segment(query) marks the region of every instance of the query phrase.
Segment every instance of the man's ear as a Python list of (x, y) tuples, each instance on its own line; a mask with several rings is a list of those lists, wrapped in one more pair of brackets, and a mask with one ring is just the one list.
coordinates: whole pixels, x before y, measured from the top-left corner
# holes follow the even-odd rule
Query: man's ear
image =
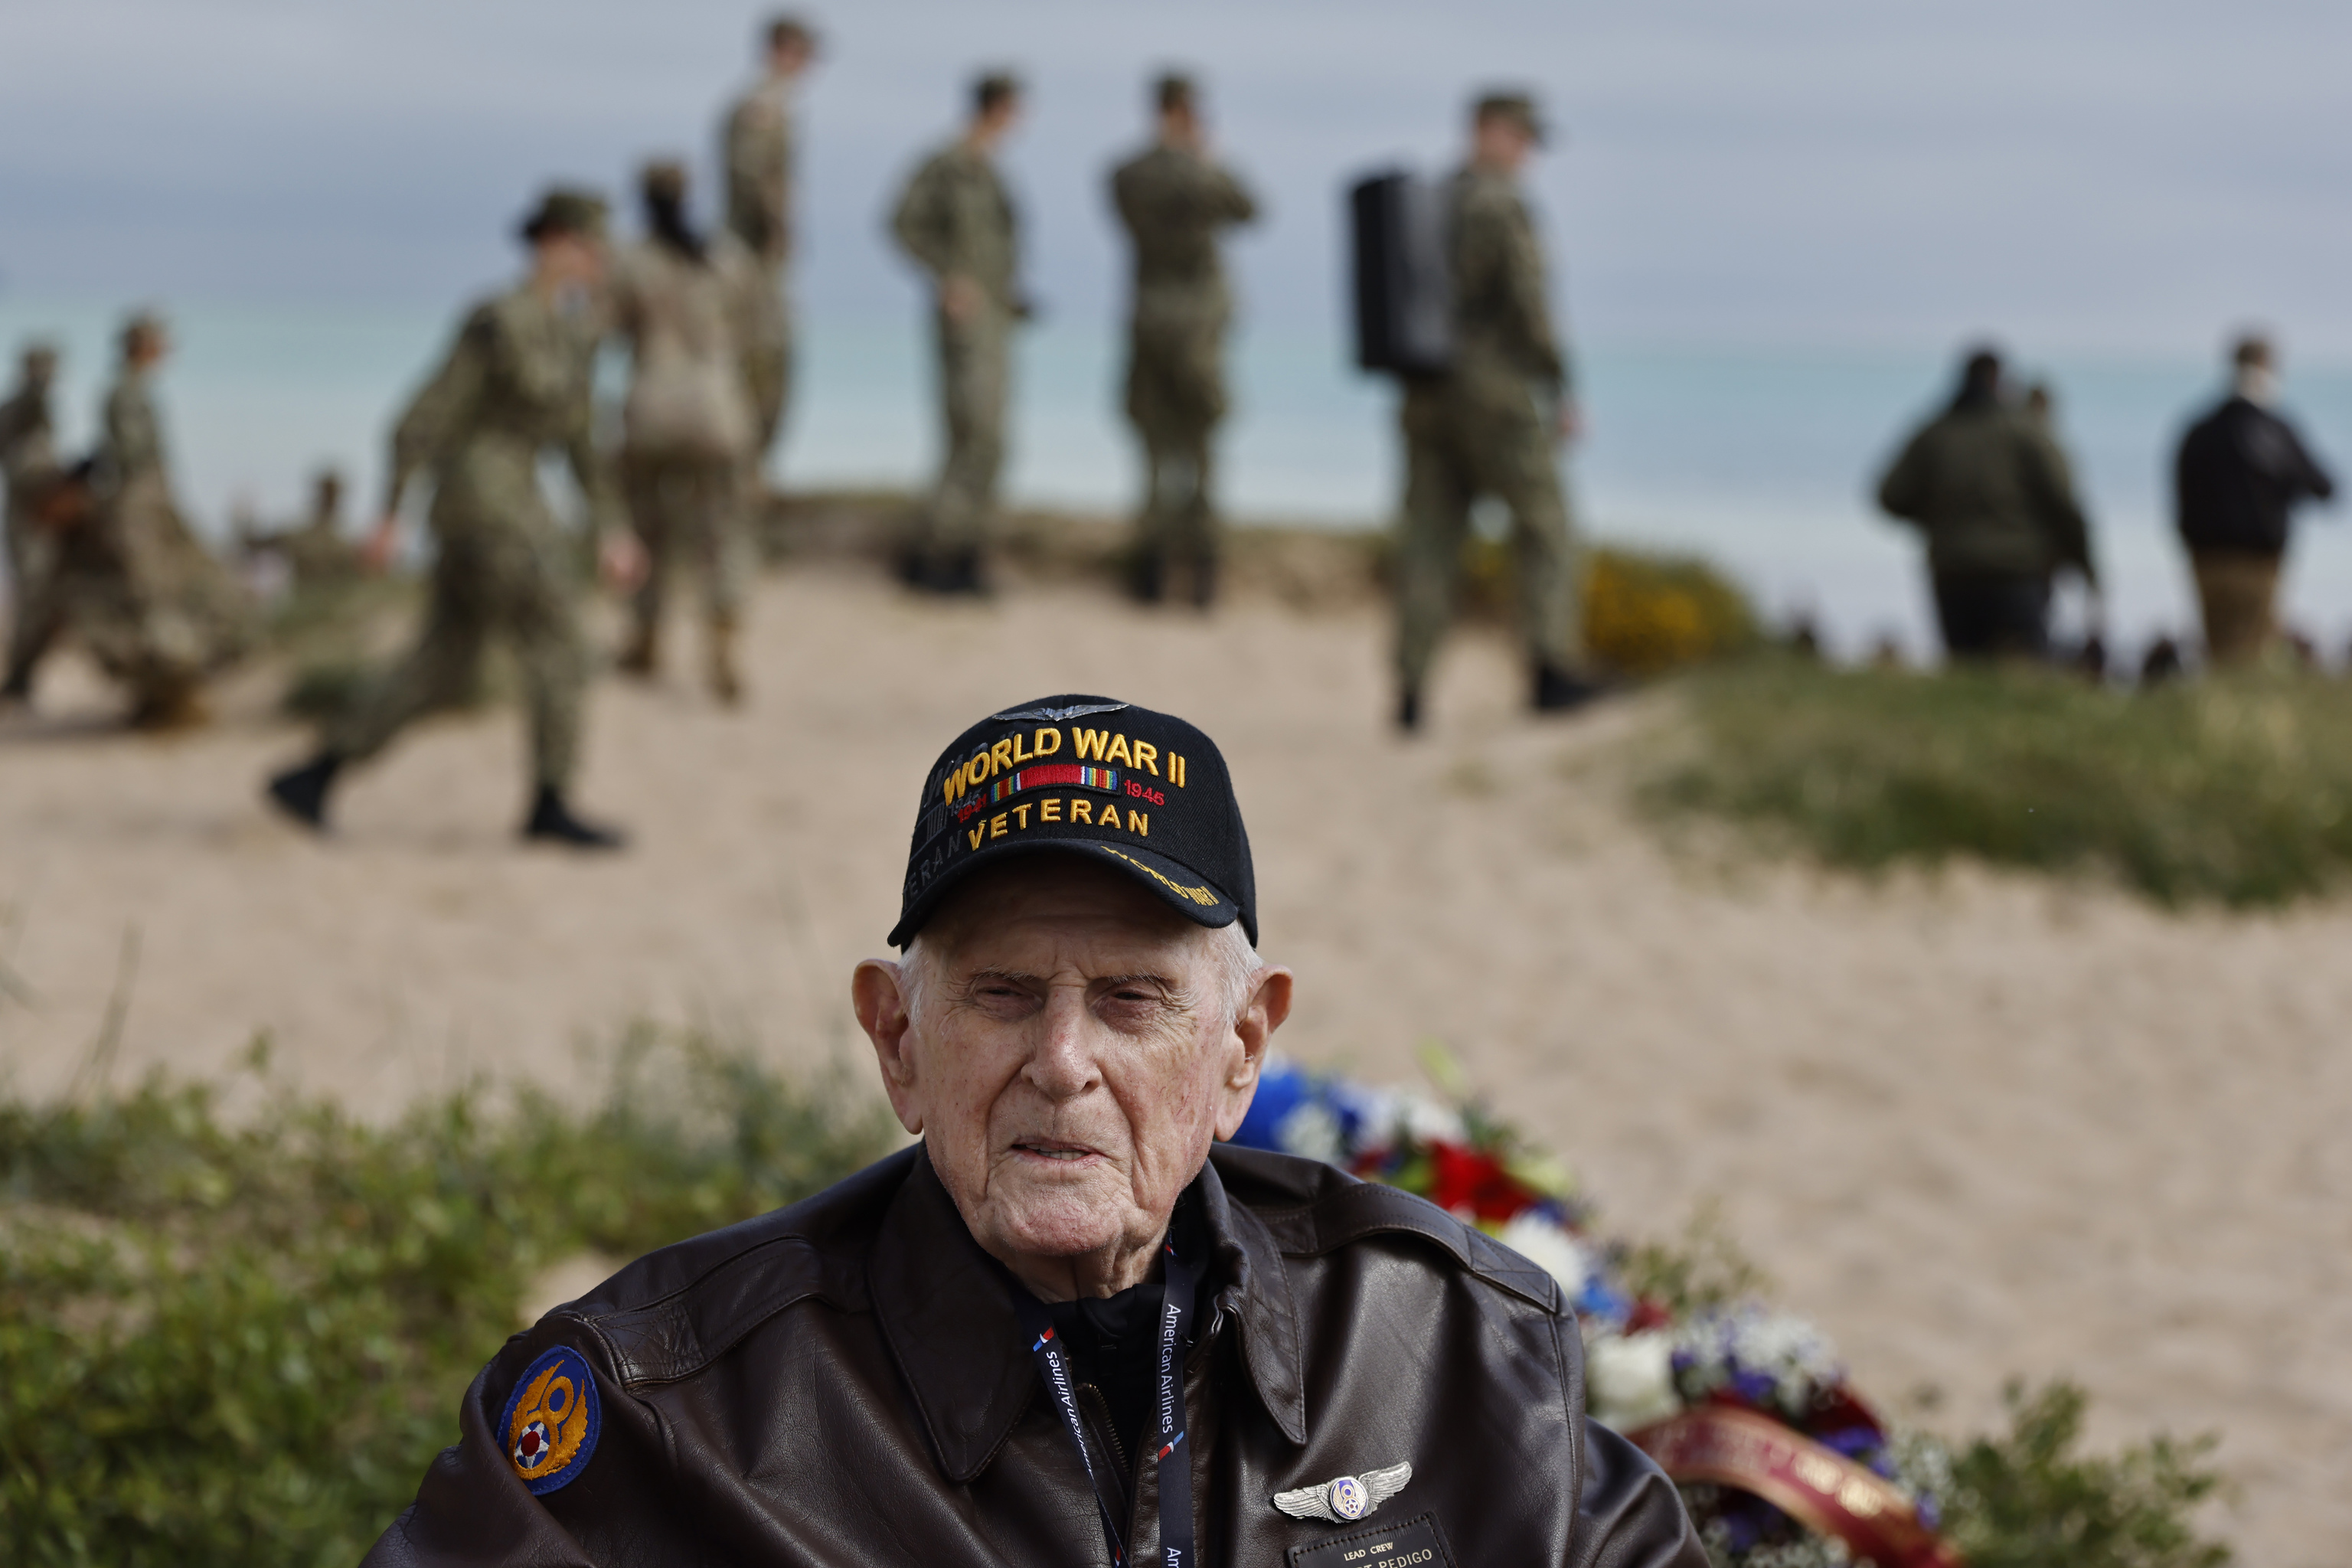
[(1239, 1042), (1240, 1051), (1229, 1057), (1227, 1075), (1220, 1087), (1223, 1094), (1215, 1137), (1229, 1140), (1239, 1129), (1253, 1100), (1272, 1035), (1286, 1017), (1292, 1005), (1293, 973), (1287, 967), (1276, 965), (1259, 970), (1252, 995), (1234, 1023), (1233, 1038)]
[(912, 1048), (911, 1017), (903, 986), (901, 965), (887, 960), (870, 959), (860, 962), (853, 974), (852, 997), (855, 1015), (873, 1046), (893, 1110), (908, 1134), (920, 1135), (924, 1127), (917, 1089), (917, 1072)]

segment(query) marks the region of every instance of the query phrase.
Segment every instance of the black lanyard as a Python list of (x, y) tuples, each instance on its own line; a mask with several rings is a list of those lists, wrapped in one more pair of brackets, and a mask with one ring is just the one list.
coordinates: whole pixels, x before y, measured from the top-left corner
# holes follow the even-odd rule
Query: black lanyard
[[(1193, 1277), (1169, 1245), (1164, 1255), (1164, 1293), (1158, 1323), (1158, 1377), (1154, 1422), (1163, 1568), (1193, 1568), (1194, 1537), (1189, 1454), (1184, 1448), (1183, 1349), (1195, 1291)], [(1128, 1568), (1124, 1544), (1087, 1450), (1066, 1358), (1045, 1308), (1025, 1290), (1015, 1290), (1015, 1304), (1032, 1343), (1041, 1379), (1058, 1407), (1095, 1496), (1113, 1568)]]

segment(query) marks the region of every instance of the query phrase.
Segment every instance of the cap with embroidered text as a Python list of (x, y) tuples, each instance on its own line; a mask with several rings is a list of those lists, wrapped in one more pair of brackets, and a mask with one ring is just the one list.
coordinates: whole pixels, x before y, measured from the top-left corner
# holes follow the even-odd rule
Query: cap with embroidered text
[(903, 950), (951, 889), (978, 868), (1011, 856), (1047, 851), (1076, 854), (1119, 870), (1193, 921), (1214, 929), (1239, 920), (1253, 943), (1257, 940), (1254, 877), (1247, 837), (1223, 755), (1205, 733), (1181, 719), (1106, 697), (1067, 694), (1016, 704), (971, 726), (944, 751), (928, 773), (911, 842), (899, 920), (887, 940)]

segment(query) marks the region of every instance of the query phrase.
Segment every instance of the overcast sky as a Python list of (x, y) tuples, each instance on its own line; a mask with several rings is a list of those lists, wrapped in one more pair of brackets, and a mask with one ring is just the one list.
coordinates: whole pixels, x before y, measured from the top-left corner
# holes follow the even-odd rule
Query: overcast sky
[[(2272, 321), (2307, 355), (2352, 360), (2352, 6), (2336, 0), (2241, 0), (2237, 5), (1993, 0), (1682, 0), (1410, 5), (1389, 0), (1198, 0), (1154, 7), (1127, 0), (867, 0), (812, 7), (827, 50), (805, 99), (805, 309), (852, 313), (903, 308), (913, 289), (879, 234), (889, 190), (919, 153), (950, 129), (973, 65), (1010, 62), (1032, 81), (1034, 111), (1008, 159), (1034, 236), (1032, 284), (1055, 312), (1108, 314), (1118, 303), (1117, 254), (1100, 192), (1105, 163), (1139, 134), (1143, 78), (1167, 61), (1202, 71), (1220, 141), (1267, 199), (1269, 220), (1236, 251), (1250, 309), (1260, 327), (1337, 320), (1339, 190), (1347, 175), (1388, 160), (1433, 164), (1452, 154), (1466, 93), (1489, 80), (1535, 87), (1568, 134), (1535, 181), (1577, 330), (1616, 342), (1922, 347), (1989, 328), (2042, 350), (2205, 354), (2232, 321)], [(757, 7), (698, 0), (0, 0), (0, 285), (21, 298), (456, 302), (511, 266), (506, 233), (539, 183), (559, 174), (616, 188), (646, 153), (708, 150), (718, 106), (747, 75)]]

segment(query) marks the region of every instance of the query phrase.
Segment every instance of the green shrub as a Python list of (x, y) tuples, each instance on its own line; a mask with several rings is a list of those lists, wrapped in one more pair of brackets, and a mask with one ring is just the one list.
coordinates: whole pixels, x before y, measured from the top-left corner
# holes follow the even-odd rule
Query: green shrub
[(2059, 1382), (2029, 1395), (2014, 1384), (2006, 1391), (2012, 1424), (2006, 1436), (1979, 1438), (1953, 1455), (1952, 1468), (1958, 1492), (1947, 1515), (1950, 1535), (1973, 1568), (2219, 1568), (2231, 1559), (2228, 1548), (2200, 1536), (2192, 1516), (2223, 1484), (2206, 1462), (2217, 1440), (2209, 1436), (2183, 1443), (2161, 1436), (2107, 1459), (2076, 1454), (2087, 1397), (2078, 1387)]
[(1833, 671), (1788, 659), (1760, 659), (1694, 676), (1687, 683), (1687, 742), (1654, 764), (1638, 787), (1638, 800), (1655, 814), (1708, 814), (1757, 826), (1839, 866), (1864, 869), (1964, 856), (2033, 869), (2104, 871), (2163, 903), (2275, 904), (2336, 886), (2352, 860), (2352, 686), (2295, 676), (2185, 683), (2138, 694), (2102, 689), (2053, 672), (1988, 670), (1921, 675), (1892, 671)]
[(517, 1303), (538, 1269), (586, 1249), (625, 1257), (803, 1197), (887, 1151), (895, 1133), (887, 1113), (836, 1076), (798, 1084), (698, 1037), (667, 1037), (639, 1029), (626, 1038), (608, 1099), (584, 1114), (529, 1092), (495, 1115), (475, 1091), (421, 1107), (389, 1129), (356, 1122), (328, 1103), (276, 1097), (250, 1121), (231, 1125), (212, 1089), (151, 1079), (130, 1095), (86, 1105), (0, 1104), (0, 1560), (25, 1564), (351, 1563), (410, 1497), (433, 1453), (452, 1440), (461, 1391), (516, 1324)]

